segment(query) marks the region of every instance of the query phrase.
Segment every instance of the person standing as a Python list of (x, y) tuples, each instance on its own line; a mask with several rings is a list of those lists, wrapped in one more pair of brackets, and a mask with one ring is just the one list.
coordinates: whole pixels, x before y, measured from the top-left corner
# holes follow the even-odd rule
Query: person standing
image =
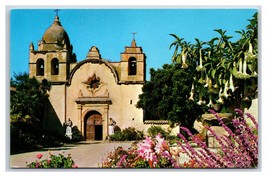
[(115, 134), (114, 133), (114, 127), (116, 126), (116, 122), (111, 118), (109, 120), (109, 135)]
[(72, 126), (73, 124), (70, 118), (69, 118), (67, 122), (65, 123), (66, 127), (66, 131), (65, 136), (69, 138), (70, 139), (72, 139)]

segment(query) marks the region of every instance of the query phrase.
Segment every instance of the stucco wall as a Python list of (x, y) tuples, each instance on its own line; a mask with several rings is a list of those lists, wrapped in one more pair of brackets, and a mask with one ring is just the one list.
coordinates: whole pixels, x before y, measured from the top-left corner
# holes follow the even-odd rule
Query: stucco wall
[[(112, 100), (116, 101), (116, 105), (111, 105), (110, 114), (111, 117), (116, 121), (117, 121), (118, 125), (119, 126), (123, 129), (127, 127), (133, 126), (134, 127), (141, 127), (139, 126), (143, 124), (143, 113), (142, 109), (135, 108), (138, 100), (138, 95), (142, 93), (141, 92), (142, 85), (120, 85), (120, 100), (121, 101), (117, 102), (118, 98), (114, 98), (117, 96), (113, 95), (115, 96)], [(116, 109), (117, 106), (120, 109)]]
[[(70, 117), (74, 124), (82, 129), (80, 121), (84, 121), (83, 120), (85, 115), (89, 110), (95, 110), (102, 114), (103, 120), (103, 127), (107, 128), (108, 118), (113, 118), (121, 129), (131, 126), (137, 127), (143, 125), (143, 113), (142, 109), (137, 109), (135, 106), (138, 100), (138, 96), (141, 92), (142, 85), (138, 84), (126, 85), (120, 85), (116, 83), (114, 76), (110, 68), (104, 64), (94, 63), (87, 62), (80, 66), (78, 70), (74, 74), (71, 81), (71, 85), (67, 87), (67, 108), (66, 112), (69, 119)], [(79, 113), (78, 105), (75, 101), (79, 97), (107, 97), (107, 99), (111, 100), (112, 104), (108, 105), (90, 104), (81, 105), (83, 110)], [(84, 82), (94, 75), (100, 78), (101, 84), (98, 88), (94, 90), (86, 87), (88, 86)], [(104, 107), (107, 107), (108, 110), (105, 110)], [(82, 116), (81, 120), (79, 118), (79, 116)], [(104, 130), (104, 134), (108, 131)]]
[(51, 130), (55, 132), (62, 133), (60, 134), (64, 133), (62, 129), (62, 126), (65, 121), (65, 85), (53, 85), (49, 93), (50, 94), (49, 98), (49, 102), (47, 102), (46, 107), (46, 113), (45, 111), (46, 116), (45, 125), (46, 129)]

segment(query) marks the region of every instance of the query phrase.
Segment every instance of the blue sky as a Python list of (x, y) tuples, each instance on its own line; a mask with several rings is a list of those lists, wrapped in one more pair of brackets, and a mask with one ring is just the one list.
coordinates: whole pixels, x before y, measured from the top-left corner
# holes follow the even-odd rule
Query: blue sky
[[(120, 53), (124, 51), (124, 47), (131, 45), (132, 36), (132, 32), (137, 32), (135, 37), (138, 46), (141, 46), (147, 57), (147, 79), (150, 79), (149, 72), (150, 68), (159, 68), (166, 63), (171, 63), (171, 57), (174, 49), (169, 50), (169, 46), (175, 39), (168, 34), (173, 33), (183, 38), (187, 41), (195, 42), (195, 37), (205, 42), (218, 35), (213, 29), (220, 29), (227, 30), (227, 35), (232, 35), (234, 40), (239, 39), (239, 34), (235, 33), (236, 30), (245, 29), (249, 23), (248, 21), (257, 10), (245, 8), (239, 9), (227, 8), (229, 9), (181, 9), (172, 9), (167, 9), (60, 9), (59, 14), (60, 20), (62, 25), (69, 35), (70, 41), (73, 46), (73, 51), (76, 53), (78, 61), (82, 61), (92, 46), (97, 46), (100, 51), (102, 58), (112, 61), (120, 61)], [(52, 24), (55, 14), (54, 9), (16, 9), (11, 11), (10, 18), (10, 77), (21, 72), (28, 72), (29, 52), (29, 45), (32, 41), (36, 48), (39, 40), (41, 40), (46, 29)]]

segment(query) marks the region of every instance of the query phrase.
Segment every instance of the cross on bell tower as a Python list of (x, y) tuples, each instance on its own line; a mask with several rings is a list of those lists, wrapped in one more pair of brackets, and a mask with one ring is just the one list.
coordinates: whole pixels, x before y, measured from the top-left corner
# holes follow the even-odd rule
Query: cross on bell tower
[(59, 13), (60, 9), (55, 9), (54, 11), (56, 15), (57, 17), (58, 15), (58, 11)]
[(135, 34), (136, 36), (137, 32), (132, 32), (133, 36), (132, 42), (131, 45), (132, 47), (136, 47)]
[(136, 32), (132, 32), (133, 36), (133, 40), (135, 40), (135, 35), (138, 33)]

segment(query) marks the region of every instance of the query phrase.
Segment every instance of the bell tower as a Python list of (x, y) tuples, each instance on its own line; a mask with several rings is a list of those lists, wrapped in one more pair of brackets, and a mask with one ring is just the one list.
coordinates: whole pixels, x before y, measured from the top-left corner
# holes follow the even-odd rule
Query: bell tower
[(52, 24), (45, 32), (42, 38), (38, 43), (38, 48), (35, 50), (33, 43), (30, 43), (29, 52), (29, 73), (30, 77), (35, 77), (39, 80), (46, 79), (53, 83), (66, 83), (69, 76), (70, 64), (76, 62), (76, 58), (72, 51), (73, 47), (70, 45), (70, 41), (67, 33), (61, 24), (59, 20), (59, 16), (56, 14), (55, 18)]
[(143, 53), (142, 48), (137, 46), (135, 38), (133, 36), (133, 39), (131, 43), (131, 46), (127, 46), (126, 45), (125, 50), (122, 54), (121, 52), (121, 60), (120, 64), (121, 68), (120, 79), (120, 83), (136, 83), (140, 84), (145, 82), (146, 78), (146, 55)]

